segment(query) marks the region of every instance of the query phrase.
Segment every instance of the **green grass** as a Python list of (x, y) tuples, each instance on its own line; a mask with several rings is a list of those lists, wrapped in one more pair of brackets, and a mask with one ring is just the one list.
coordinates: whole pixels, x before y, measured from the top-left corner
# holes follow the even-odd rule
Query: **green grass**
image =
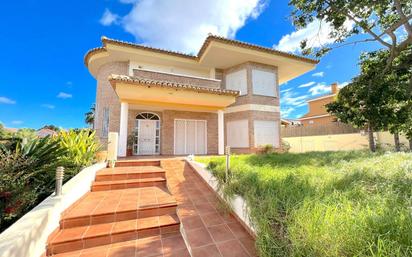
[[(228, 198), (236, 194), (243, 196), (250, 206), (252, 220), (258, 232), (256, 243), (260, 256), (412, 256), (412, 154), (400, 153), (373, 154), (363, 151), (353, 151), (351, 152), (315, 152), (300, 154), (245, 155), (231, 156), (232, 176), (229, 183), (225, 186), (224, 193)], [(207, 164), (222, 184), (224, 176), (224, 157), (200, 157), (196, 160)]]

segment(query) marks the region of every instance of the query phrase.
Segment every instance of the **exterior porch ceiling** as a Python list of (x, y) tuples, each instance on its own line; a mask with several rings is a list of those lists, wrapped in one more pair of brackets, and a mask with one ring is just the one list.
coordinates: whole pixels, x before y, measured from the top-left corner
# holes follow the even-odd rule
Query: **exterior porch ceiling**
[(277, 55), (272, 53), (260, 51), (253, 49), (230, 45), (220, 42), (211, 42), (205, 50), (199, 61), (202, 65), (222, 69), (226, 69), (247, 62), (252, 62), (270, 65), (278, 67), (279, 83), (281, 84), (297, 77), (314, 69), (316, 66), (314, 62), (303, 61), (296, 58), (291, 58), (285, 55)]
[(175, 83), (144, 79), (140, 79), (127, 76), (112, 75), (108, 78), (110, 82), (121, 102), (126, 102), (131, 104), (151, 106), (157, 106), (165, 108), (184, 108), (196, 110), (216, 110), (223, 109), (233, 103), (234, 103), (239, 93), (238, 91), (216, 89), (210, 88), (203, 88)]

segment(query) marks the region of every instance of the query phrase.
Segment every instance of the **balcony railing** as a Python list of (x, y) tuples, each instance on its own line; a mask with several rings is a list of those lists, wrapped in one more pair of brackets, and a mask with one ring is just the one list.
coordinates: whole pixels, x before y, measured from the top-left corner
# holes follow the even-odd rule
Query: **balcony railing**
[(167, 81), (191, 85), (200, 87), (215, 88), (221, 88), (221, 81), (216, 79), (205, 78), (193, 76), (183, 75), (164, 72), (157, 71), (153, 71), (141, 69), (133, 69), (133, 76), (143, 78)]

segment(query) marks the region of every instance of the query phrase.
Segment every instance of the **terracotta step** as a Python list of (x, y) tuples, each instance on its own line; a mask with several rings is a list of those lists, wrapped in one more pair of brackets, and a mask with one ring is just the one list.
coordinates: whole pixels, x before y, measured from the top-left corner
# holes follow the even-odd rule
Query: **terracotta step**
[(116, 161), (115, 166), (115, 167), (119, 167), (136, 166), (160, 166), (160, 160), (126, 160), (122, 161)]
[(47, 255), (51, 255), (60, 253), (67, 252), (120, 242), (142, 238), (179, 231), (180, 226), (180, 222), (176, 214), (166, 214), (168, 215), (163, 215), (116, 222), (106, 223), (94, 225), (71, 228), (61, 230), (47, 245)]
[(164, 178), (142, 178), (140, 179), (128, 179), (124, 180), (102, 181), (96, 181), (92, 183), (91, 190), (92, 192), (97, 191), (115, 190), (131, 188), (147, 187), (160, 186), (165, 186), (166, 184), (166, 179)]
[(98, 224), (109, 222), (121, 221), (131, 219), (135, 219), (139, 217), (144, 217), (176, 213), (177, 204), (174, 198), (168, 191), (166, 187), (150, 187), (146, 188), (134, 188), (121, 190), (89, 192), (77, 203), (69, 208), (62, 216), (60, 223), (60, 228), (68, 228)]
[(159, 177), (161, 178), (165, 178), (165, 170), (159, 167), (155, 166), (138, 166), (136, 167), (127, 167), (109, 168), (103, 169), (97, 172), (96, 175), (95, 181), (101, 181), (122, 180), (130, 179), (151, 178)]

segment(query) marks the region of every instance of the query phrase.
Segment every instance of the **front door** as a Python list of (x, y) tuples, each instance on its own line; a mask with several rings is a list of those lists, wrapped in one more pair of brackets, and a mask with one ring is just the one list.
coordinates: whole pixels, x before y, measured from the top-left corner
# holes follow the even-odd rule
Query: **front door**
[(138, 120), (139, 124), (138, 141), (138, 154), (141, 155), (151, 155), (155, 154), (156, 150), (155, 151), (156, 141), (156, 120)]

